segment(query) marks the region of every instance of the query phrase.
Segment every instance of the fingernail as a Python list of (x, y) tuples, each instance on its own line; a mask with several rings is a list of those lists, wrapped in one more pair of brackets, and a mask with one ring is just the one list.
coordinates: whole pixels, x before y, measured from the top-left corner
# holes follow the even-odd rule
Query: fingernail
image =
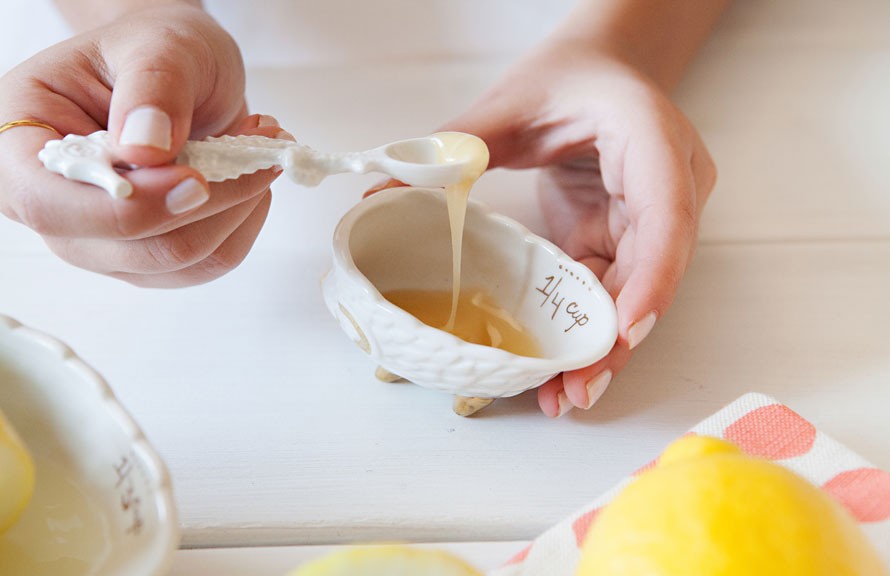
[(588, 398), (586, 409), (589, 409), (596, 403), (606, 390), (612, 378), (612, 370), (606, 369), (588, 381), (586, 387)]
[(653, 328), (656, 321), (656, 313), (652, 311), (640, 320), (633, 324), (628, 331), (628, 343), (629, 349), (633, 349), (645, 339)]
[(402, 182), (393, 178), (388, 178), (374, 185), (368, 189), (363, 193), (363, 199), (373, 194), (392, 187), (404, 186), (405, 184)]
[(276, 134), (275, 138), (277, 139), (281, 139), (288, 140), (296, 142), (295, 138), (292, 134), (287, 131), (283, 130), (281, 130)]
[(184, 213), (194, 209), (203, 204), (209, 199), (209, 193), (202, 183), (196, 179), (189, 178), (182, 181), (168, 192), (166, 198), (166, 205), (169, 212), (176, 215)]
[(171, 120), (165, 112), (153, 106), (143, 106), (132, 110), (127, 116), (118, 141), (122, 145), (132, 145), (147, 146), (169, 151), (172, 145), (172, 135)]
[(558, 412), (556, 416), (558, 418), (562, 417), (573, 409), (573, 405), (564, 391), (560, 391), (557, 397), (558, 401)]
[(266, 127), (271, 126), (278, 127), (279, 125), (278, 121), (273, 117), (269, 115), (259, 115), (258, 120), (257, 127)]

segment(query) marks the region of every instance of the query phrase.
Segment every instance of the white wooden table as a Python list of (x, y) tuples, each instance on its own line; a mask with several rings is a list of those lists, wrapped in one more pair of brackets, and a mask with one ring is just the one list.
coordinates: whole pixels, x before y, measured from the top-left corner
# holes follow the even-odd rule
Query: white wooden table
[[(733, 6), (676, 97), (701, 131), (721, 170), (718, 185), (703, 221), (700, 248), (674, 306), (594, 409), (550, 421), (539, 412), (533, 393), (495, 403), (477, 417), (465, 420), (451, 413), (449, 397), (416, 387), (378, 383), (367, 359), (342, 333), (323, 307), (318, 281), (329, 265), (329, 240), (337, 220), (376, 177), (333, 177), (314, 190), (279, 181), (268, 223), (248, 259), (236, 271), (209, 285), (174, 291), (144, 290), (70, 267), (51, 254), (33, 232), (0, 220), (0, 312), (61, 338), (103, 374), (163, 456), (174, 478), (184, 537), (171, 574), (278, 575), (335, 545), (358, 541), (400, 540), (443, 543), (483, 568), (495, 567), (540, 533), (655, 456), (669, 441), (748, 390), (771, 394), (883, 469), (890, 469), (890, 33), (890, 4), (882, 0), (786, 2), (748, 0)], [(250, 103), (255, 110), (273, 114), (300, 139), (322, 149), (346, 151), (428, 132), (466, 106), (508, 62), (507, 54), (434, 56), (352, 64), (250, 66)], [(535, 205), (532, 173), (493, 172), (484, 178), (473, 196), (543, 233)]]

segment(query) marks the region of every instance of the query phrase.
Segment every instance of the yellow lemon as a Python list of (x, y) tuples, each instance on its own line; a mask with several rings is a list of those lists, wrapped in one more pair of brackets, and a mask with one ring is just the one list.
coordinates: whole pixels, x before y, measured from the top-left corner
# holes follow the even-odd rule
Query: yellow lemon
[(310, 563), (295, 571), (291, 572), (289, 576), (482, 576), (482, 574), (460, 559), (444, 551), (412, 548), (398, 545), (379, 546), (350, 548), (327, 556)]
[(599, 514), (584, 543), (577, 576), (881, 576), (889, 574), (853, 517), (826, 493), (782, 466), (742, 454), (735, 446), (718, 439), (695, 436), (682, 438), (668, 447), (657, 465), (632, 482)]
[(4, 415), (0, 411), (0, 533), (4, 532), (14, 524), (27, 506), (33, 493), (35, 477), (33, 460), (22, 441)]

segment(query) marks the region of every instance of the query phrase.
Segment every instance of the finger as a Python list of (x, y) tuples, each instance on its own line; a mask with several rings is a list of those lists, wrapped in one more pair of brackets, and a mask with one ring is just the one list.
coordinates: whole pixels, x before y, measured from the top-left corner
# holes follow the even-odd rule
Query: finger
[(108, 128), (115, 146), (114, 154), (126, 163), (139, 166), (157, 166), (171, 162), (190, 134), (197, 93), (202, 88), (196, 84), (205, 82), (206, 67), (194, 66), (193, 56), (168, 54), (161, 50), (154, 50), (139, 54), (133, 54), (131, 59), (123, 60), (115, 78), (109, 113)]
[[(146, 229), (150, 229), (174, 216), (181, 206), (183, 189), (173, 190), (181, 183), (194, 184), (194, 194), (206, 196), (206, 185), (197, 173), (185, 167), (173, 166), (155, 169), (152, 179), (136, 183), (134, 196), (124, 201), (115, 201), (101, 188), (69, 180), (44, 168), (36, 154), (49, 139), (46, 132), (41, 133), (18, 133), (15, 147), (4, 146), (5, 160), (3, 205), (4, 213), (45, 236), (127, 237)], [(174, 193), (169, 210), (166, 201), (167, 192)]]
[(527, 168), (540, 163), (533, 160), (528, 151), (535, 149), (536, 142), (511, 119), (504, 119), (492, 114), (488, 111), (474, 108), (462, 116), (441, 127), (437, 131), (452, 131), (468, 133), (477, 136), (485, 142), (489, 152), (488, 170), (499, 167), (522, 168)]
[(560, 417), (577, 407), (587, 411), (596, 404), (606, 391), (615, 375), (627, 365), (633, 353), (620, 343), (616, 343), (608, 355), (592, 365), (576, 370), (561, 373), (543, 385), (538, 390), (538, 401), (543, 413), (551, 417)]
[[(164, 234), (143, 239), (122, 241), (99, 239), (69, 239), (47, 238), (47, 244), (51, 250), (64, 260), (76, 266), (96, 272), (111, 275), (161, 275), (184, 270), (210, 258), (255, 212), (258, 205), (268, 197), (268, 193), (249, 200), (223, 212)], [(225, 264), (237, 265), (226, 259)]]
[(373, 186), (364, 192), (362, 198), (366, 198), (376, 193), (386, 189), (403, 186), (407, 186), (407, 184), (401, 181), (394, 178), (390, 178), (385, 180), (384, 180)]
[[(255, 134), (275, 138), (282, 130), (278, 121), (274, 116), (263, 114), (256, 114), (246, 115), (246, 113), (233, 127), (226, 131), (227, 134), (235, 135), (252, 133)], [(258, 128), (267, 128), (270, 130), (250, 132)]]
[(568, 400), (575, 407), (586, 410), (594, 406), (604, 394), (615, 376), (627, 365), (633, 353), (622, 343), (617, 343), (607, 356), (590, 366), (575, 370), (566, 372), (562, 375), (563, 389)]
[(693, 151), (691, 162), (696, 191), (696, 207), (698, 216), (700, 217), (707, 202), (711, 195), (716, 184), (718, 174), (716, 164), (699, 136), (696, 132), (696, 144)]
[(44, 169), (42, 165), (27, 162), (28, 166), (19, 172), (16, 183), (10, 190), (8, 197), (9, 209), (17, 220), (44, 236), (127, 239), (150, 235), (164, 224), (197, 207), (209, 199), (209, 186), (200, 174), (184, 166), (169, 166), (134, 171), (123, 176), (133, 184), (134, 193), (127, 199), (114, 199), (98, 187), (71, 181)]
[[(46, 130), (33, 129), (18, 136), (17, 146), (5, 148), (12, 157), (8, 165), (13, 166), (13, 173), (7, 176), (3, 210), (5, 214), (44, 235), (71, 238), (137, 239), (159, 234), (223, 211), (246, 200), (263, 193), (280, 173), (275, 170), (265, 170), (233, 180), (214, 184), (212, 192), (201, 174), (186, 166), (174, 165), (133, 170), (122, 175), (134, 186), (134, 193), (126, 199), (113, 199), (100, 188), (68, 180), (45, 169), (37, 158), (37, 153), (49, 138)], [(256, 115), (245, 120), (247, 127), (251, 122), (257, 126), (244, 129), (241, 133), (294, 138), (280, 129), (271, 117), (263, 118), (264, 126), (258, 126), (262, 117)], [(2, 136), (13, 135), (12, 130)]]
[[(237, 179), (211, 183), (211, 195), (209, 201), (201, 207), (163, 225), (153, 231), (154, 234), (160, 234), (221, 212), (265, 192), (282, 173), (281, 167), (276, 167), (241, 176)], [(288, 132), (281, 129), (278, 122), (273, 116), (254, 114), (241, 121), (231, 135), (254, 135), (295, 141), (294, 137)]]
[(116, 155), (129, 164), (140, 166), (156, 166), (170, 162), (190, 135), (200, 138), (221, 133), (243, 115), (245, 107), (243, 62), (233, 40), (201, 11), (190, 11), (167, 21), (159, 11), (147, 17), (157, 19), (153, 26), (131, 27), (133, 34), (128, 36), (119, 28), (105, 38), (102, 47), (109, 71), (109, 81), (113, 86), (108, 118), (108, 129), (112, 137)]
[(52, 130), (34, 126), (20, 126), (8, 130), (0, 134), (0, 156), (4, 161), (0, 163), (0, 180), (2, 184), (0, 191), (0, 213), (17, 222), (28, 225), (27, 221), (35, 219), (29, 216), (30, 212), (40, 212), (39, 207), (29, 201), (31, 197), (26, 192), (29, 188), (28, 177), (32, 175), (39, 176), (48, 175), (37, 156), (39, 150), (43, 148), (48, 141), (58, 139), (59, 135)]
[(540, 94), (520, 94), (508, 89), (511, 83), (502, 81), (483, 96), (463, 114), (440, 127), (440, 131), (455, 131), (473, 134), (482, 139), (489, 149), (488, 169), (501, 167), (515, 169), (535, 168), (574, 159), (595, 156), (597, 152), (596, 139), (581, 131), (571, 128), (572, 123), (545, 117), (549, 106), (540, 101)]
[(632, 349), (644, 339), (670, 306), (689, 261), (696, 239), (698, 216), (695, 195), (695, 183), (691, 165), (691, 152), (667, 142), (654, 138), (637, 140), (628, 147), (626, 165), (636, 167), (624, 173), (624, 191), (633, 234), (619, 244), (616, 260), (620, 271), (623, 266), (630, 271), (616, 301), (619, 319), (619, 339)]
[[(30, 119), (40, 121), (52, 126), (62, 136), (69, 134), (88, 134), (106, 127), (111, 91), (108, 80), (96, 71), (98, 65), (75, 39), (58, 44), (34, 56), (5, 75), (0, 83), (0, 110), (4, 110), (2, 121), (18, 119)], [(18, 129), (9, 133), (21, 134)]]
[(488, 147), (490, 155), (488, 169), (503, 167), (520, 169), (547, 165), (556, 160), (554, 156), (557, 150), (567, 156), (578, 155), (566, 150), (566, 138), (555, 139), (550, 137), (554, 127), (552, 123), (541, 119), (542, 104), (539, 93), (527, 92), (517, 93), (512, 87), (526, 82), (521, 78), (513, 78), (510, 74), (490, 88), (460, 115), (439, 128), (443, 131), (458, 131), (472, 134), (482, 139)]
[(571, 410), (571, 405), (568, 401), (563, 392), (562, 374), (558, 374), (557, 376), (545, 383), (537, 389), (538, 401), (540, 407), (543, 413), (549, 417), (556, 418), (564, 415)]
[(268, 213), (271, 201), (271, 194), (266, 194), (261, 198), (259, 203), (247, 219), (212, 253), (208, 257), (193, 265), (177, 271), (163, 274), (140, 274), (114, 273), (110, 275), (141, 287), (162, 288), (173, 288), (197, 285), (211, 281), (231, 271), (241, 263), (249, 252), (257, 238)]

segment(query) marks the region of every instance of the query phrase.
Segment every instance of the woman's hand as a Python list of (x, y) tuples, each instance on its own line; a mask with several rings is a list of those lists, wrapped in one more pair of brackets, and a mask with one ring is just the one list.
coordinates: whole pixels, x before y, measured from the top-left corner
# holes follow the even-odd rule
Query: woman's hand
[(586, 409), (591, 407), (671, 304), (694, 251), (701, 212), (717, 178), (714, 164), (696, 130), (653, 81), (637, 69), (611, 55), (596, 50), (582, 49), (575, 43), (552, 41), (518, 64), (462, 116), (445, 127), (475, 134), (487, 141), (491, 154), (491, 167), (542, 168), (539, 189), (540, 204), (553, 240), (571, 257), (589, 266), (617, 302), (619, 339), (608, 355), (593, 365), (561, 374), (538, 389), (540, 408), (549, 416), (562, 416), (574, 406)]
[(0, 123), (22, 119), (35, 120), (52, 126), (62, 135), (109, 130), (116, 154), (124, 163), (142, 167), (125, 173), (135, 190), (130, 198), (113, 200), (101, 188), (69, 181), (44, 169), (36, 155), (46, 142), (60, 135), (40, 127), (16, 127), (0, 134), (0, 212), (36, 231), (56, 254), (72, 264), (142, 286), (175, 287), (210, 281), (237, 266), (252, 246), (264, 222), (270, 203), (269, 186), (278, 174), (270, 169), (232, 181), (209, 185), (200, 174), (188, 167), (170, 164), (187, 139), (223, 134), (254, 134), (289, 137), (270, 116), (247, 116), (244, 94), (244, 68), (236, 42), (207, 14), (193, 6), (173, 4), (131, 13), (39, 53), (0, 78)]

